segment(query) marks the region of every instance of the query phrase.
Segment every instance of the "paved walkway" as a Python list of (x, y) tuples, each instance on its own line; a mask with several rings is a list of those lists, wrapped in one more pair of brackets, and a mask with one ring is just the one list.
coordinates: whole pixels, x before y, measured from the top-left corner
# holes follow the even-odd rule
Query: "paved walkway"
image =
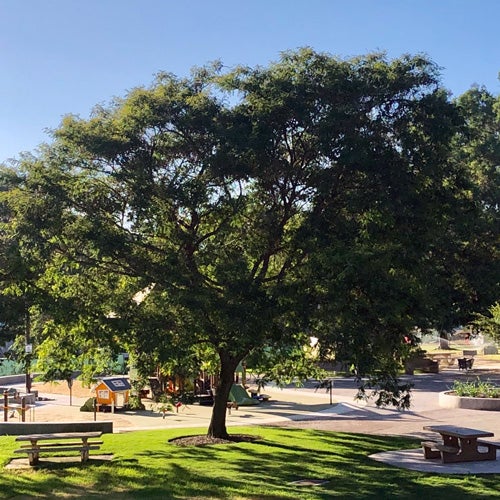
[(311, 419), (286, 423), (287, 426), (302, 427), (309, 427), (322, 430), (333, 430), (343, 432), (354, 432), (384, 435), (405, 435), (419, 438), (431, 436), (423, 430), (423, 425), (443, 424), (458, 425), (486, 429), (496, 434), (500, 439), (500, 419), (497, 412), (441, 408), (438, 403), (439, 393), (450, 389), (455, 379), (475, 380), (477, 376), (500, 385), (500, 370), (495, 366), (484, 366), (468, 374), (453, 368), (447, 369), (438, 374), (424, 374), (403, 377), (403, 379), (413, 383), (412, 404), (410, 410), (404, 411), (377, 408), (374, 404), (358, 404), (353, 399), (356, 391), (352, 379), (335, 380), (333, 391), (334, 399), (341, 404), (329, 410), (325, 410)]
[[(228, 427), (240, 425), (260, 425), (291, 421), (298, 419), (309, 419), (330, 408), (329, 397), (311, 392), (302, 394), (287, 390), (271, 389), (265, 392), (271, 394), (271, 400), (256, 406), (240, 406), (238, 410), (231, 410), (227, 415), (227, 423)], [(156, 408), (156, 404), (147, 399), (143, 401), (147, 410), (141, 411), (117, 411), (113, 413), (97, 413), (95, 419), (102, 421), (112, 421), (114, 432), (124, 432), (134, 430), (176, 428), (208, 428), (212, 412), (212, 407), (195, 404), (182, 406), (178, 409), (166, 413), (164, 417)], [(35, 408), (26, 417), (26, 421), (32, 420), (37, 422), (90, 421), (94, 420), (94, 412), (81, 412), (80, 407), (88, 398), (73, 397), (71, 406), (68, 395), (40, 392), (39, 397), (43, 400), (37, 401)], [(18, 422), (17, 412), (9, 421)], [(18, 390), (24, 389), (20, 384)]]
[[(500, 385), (500, 366), (484, 366), (468, 374), (453, 368), (444, 370), (439, 374), (425, 374), (402, 377), (414, 385), (411, 408), (407, 411), (377, 408), (373, 403), (366, 404), (355, 400), (356, 388), (353, 378), (335, 378), (332, 394), (334, 404), (330, 405), (330, 393), (322, 389), (316, 389), (313, 381), (300, 388), (289, 387), (282, 390), (274, 387), (266, 387), (265, 392), (271, 396), (271, 401), (250, 407), (241, 407), (227, 415), (228, 426), (239, 425), (270, 424), (347, 432), (387, 435), (404, 435), (416, 437), (430, 437), (423, 429), (423, 425), (440, 424), (452, 424), (487, 429), (500, 437), (500, 419), (497, 412), (439, 408), (438, 393), (450, 389), (456, 379), (475, 379), (478, 375)], [(165, 418), (155, 410), (155, 406), (151, 401), (145, 400), (146, 411), (119, 411), (115, 413), (97, 413), (97, 420), (113, 420), (115, 432), (152, 428), (189, 427), (207, 427), (210, 420), (212, 408), (198, 405), (182, 406), (178, 412), (168, 412)], [(68, 395), (39, 393), (48, 400), (37, 402), (33, 417), (35, 421), (86, 421), (95, 419), (93, 413), (82, 412), (78, 409), (88, 399), (74, 397), (70, 407)], [(23, 385), (18, 385), (19, 390), (23, 390)]]

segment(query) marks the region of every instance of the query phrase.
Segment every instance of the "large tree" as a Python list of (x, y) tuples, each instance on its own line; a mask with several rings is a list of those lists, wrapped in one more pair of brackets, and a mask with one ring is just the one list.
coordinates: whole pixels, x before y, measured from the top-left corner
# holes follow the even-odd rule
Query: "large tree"
[[(226, 402), (238, 363), (250, 353), (279, 346), (303, 346), (314, 328), (324, 350), (332, 349), (364, 374), (376, 372), (392, 378), (405, 347), (404, 335), (425, 316), (426, 287), (421, 284), (431, 260), (429, 243), (448, 217), (454, 189), (446, 189), (455, 174), (447, 160), (456, 114), (440, 85), (436, 66), (426, 58), (406, 56), (389, 62), (382, 53), (345, 61), (307, 49), (283, 54), (279, 61), (264, 68), (238, 68), (224, 74), (218, 65), (195, 70), (189, 79), (161, 73), (150, 88), (138, 88), (106, 107), (97, 107), (89, 120), (68, 115), (54, 134), (55, 141), (36, 161), (25, 162), (27, 203), (18, 206), (25, 238), (43, 241), (56, 268), (90, 284), (106, 275), (113, 282), (122, 284), (120, 299), (82, 301), (96, 317), (113, 310), (130, 347), (160, 352), (166, 357), (186, 354), (193, 345), (210, 345), (219, 355), (221, 373), (208, 435), (226, 437)], [(148, 288), (147, 297), (139, 303), (130, 302), (133, 291)], [(88, 298), (89, 291), (82, 283), (71, 290)]]

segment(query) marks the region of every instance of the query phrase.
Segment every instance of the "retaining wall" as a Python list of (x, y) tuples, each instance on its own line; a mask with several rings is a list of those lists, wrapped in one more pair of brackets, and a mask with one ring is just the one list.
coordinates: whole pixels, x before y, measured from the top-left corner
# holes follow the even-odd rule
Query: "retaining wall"
[(445, 408), (458, 408), (478, 410), (500, 411), (500, 398), (463, 397), (455, 395), (453, 392), (447, 391), (439, 392), (439, 406)]
[(25, 383), (26, 377), (24, 374), (20, 374), (16, 375), (12, 375), (0, 376), (0, 386), (6, 385), (17, 384), (21, 384)]
[(83, 421), (81, 422), (0, 422), (0, 435), (18, 435), (35, 434), (54, 433), (83, 432), (100, 431), (104, 433), (113, 433), (113, 421)]

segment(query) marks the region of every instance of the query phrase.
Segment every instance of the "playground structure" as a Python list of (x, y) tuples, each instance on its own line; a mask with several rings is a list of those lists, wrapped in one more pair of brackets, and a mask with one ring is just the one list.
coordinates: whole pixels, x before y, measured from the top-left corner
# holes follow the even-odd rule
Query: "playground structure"
[(99, 382), (95, 389), (96, 399), (96, 404), (98, 408), (111, 408), (112, 413), (114, 413), (115, 408), (120, 407), (124, 408), (128, 407), (131, 387), (127, 378), (123, 377), (110, 377), (108, 378), (102, 378)]
[(21, 397), (15, 389), (0, 389), (3, 394), (3, 406), (4, 422), (8, 422), (9, 416), (14, 418), (16, 411), (22, 422), (26, 422), (26, 413), (29, 413), (31, 420), (34, 420), (34, 414), (36, 394), (31, 393)]
[(251, 406), (258, 405), (260, 402), (258, 398), (254, 398), (249, 395), (246, 390), (242, 385), (237, 384), (233, 384), (230, 391), (229, 396), (229, 402), (235, 403), (239, 406)]

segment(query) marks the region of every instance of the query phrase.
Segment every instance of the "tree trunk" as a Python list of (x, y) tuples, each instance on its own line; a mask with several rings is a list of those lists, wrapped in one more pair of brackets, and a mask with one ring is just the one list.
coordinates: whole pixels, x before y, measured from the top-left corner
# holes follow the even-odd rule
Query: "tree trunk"
[(229, 437), (226, 427), (226, 417), (228, 397), (234, 380), (234, 373), (240, 359), (237, 359), (224, 352), (219, 353), (221, 363), (221, 367), (219, 380), (214, 398), (214, 403), (211, 420), (208, 430), (207, 435), (211, 437), (225, 439)]

